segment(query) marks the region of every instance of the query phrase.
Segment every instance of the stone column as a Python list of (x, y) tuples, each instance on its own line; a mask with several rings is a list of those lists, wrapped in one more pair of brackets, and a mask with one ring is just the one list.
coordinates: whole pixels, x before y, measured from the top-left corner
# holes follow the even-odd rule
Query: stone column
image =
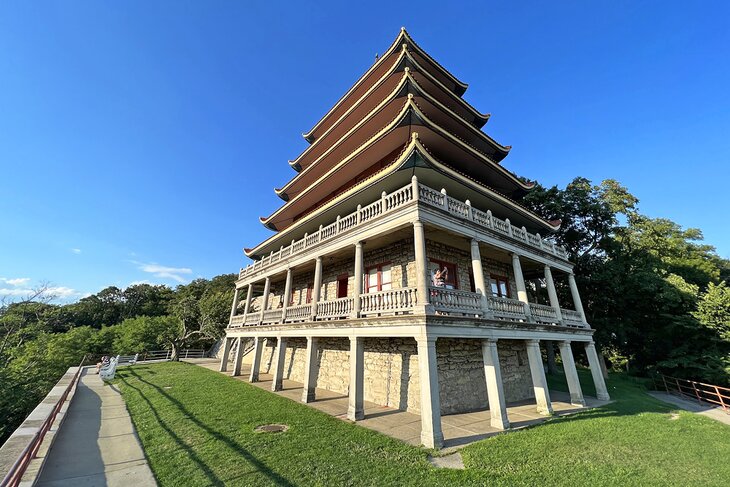
[(248, 314), (250, 310), (251, 303), (253, 298), (253, 284), (249, 284), (247, 290), (247, 294), (244, 311), (244, 315)]
[(497, 345), (497, 340), (486, 339), (482, 341), (482, 351), (490, 414), (492, 427), (503, 430), (509, 428), (509, 422), (507, 414), (500, 366)]
[(422, 428), (421, 439), (422, 444), (428, 448), (441, 448), (443, 444), (443, 435), (441, 427), (441, 409), (439, 391), (437, 360), (435, 345), (436, 337), (417, 338), (418, 348), (419, 376), (420, 384), (420, 411)]
[(430, 311), (429, 309), (429, 291), (430, 279), (428, 271), (427, 254), (426, 249), (425, 236), (423, 223), (417, 220), (413, 222), (414, 232), (414, 243), (416, 270), (416, 274), (417, 298), (419, 307), (423, 306), (427, 307), (426, 312)]
[(527, 340), (526, 345), (528, 358), (533, 384), (538, 413), (550, 416), (553, 412), (543, 364), (538, 340)]
[(363, 337), (350, 337), (350, 369), (349, 400), (347, 418), (352, 421), (360, 420), (364, 418), (364, 343)]
[(259, 337), (254, 337), (254, 346), (251, 369), (249, 379), (250, 383), (258, 382), (263, 348), (263, 339)]
[(354, 281), (354, 292), (353, 315), (354, 318), (358, 318), (360, 314), (361, 304), (360, 296), (363, 292), (363, 243), (358, 241), (355, 245)]
[(589, 364), (597, 395), (597, 399), (602, 400), (611, 400), (601, 371), (599, 360), (594, 342), (590, 341), (585, 343), (585, 349)]
[(286, 352), (286, 338), (280, 336), (277, 341), (277, 350), (276, 352), (274, 376), (272, 384), (272, 392), (281, 391), (283, 382), (284, 367)]
[(585, 402), (576, 367), (570, 341), (558, 341), (562, 361), (571, 399), (571, 404), (578, 406), (585, 406)]
[(587, 323), (587, 321), (578, 289), (573, 272), (570, 272), (568, 275), (569, 286), (571, 291), (572, 298), (574, 303), (575, 309), (581, 316), (583, 323)]
[(237, 345), (236, 352), (234, 360), (234, 366), (232, 376), (241, 376), (241, 369), (243, 354), (243, 341), (242, 336), (236, 339)]
[(231, 344), (234, 339), (232, 338), (225, 337), (223, 347), (224, 347), (221, 361), (219, 369), (220, 372), (226, 372), (227, 370), (228, 361), (231, 347)]
[(556, 316), (558, 321), (562, 321), (562, 315), (560, 306), (557, 294), (552, 275), (551, 269), (549, 265), (544, 265), (544, 272), (547, 288), (550, 303), (551, 307), (555, 310)]
[(316, 317), (317, 311), (317, 303), (319, 302), (320, 298), (322, 283), (322, 256), (315, 258), (315, 271), (313, 287), (312, 292), (312, 304), (311, 319), (313, 322)]
[(263, 311), (266, 311), (268, 309), (268, 305), (270, 294), (270, 290), (271, 278), (266, 276), (265, 281), (263, 294), (262, 301), (262, 308), (261, 306), (262, 313), (262, 317), (263, 315)]
[(480, 251), (479, 242), (475, 239), (471, 239), (471, 254), (473, 278), (476, 292), (481, 294), (481, 306), (484, 313), (488, 313), (487, 294), (487, 289), (485, 281)]
[(282, 323), (286, 318), (286, 311), (290, 304), (292, 288), (292, 268), (287, 268), (286, 278), (285, 283), (285, 287), (283, 299), (282, 314)]
[(234, 293), (234, 298), (231, 310), (230, 317), (231, 322), (233, 318), (235, 315), (236, 317), (236, 313), (239, 303), (239, 289), (240, 288), (236, 287)]
[(318, 337), (307, 337), (307, 346), (305, 364), (305, 371), (302, 398), (302, 402), (307, 403), (315, 401), (315, 389), (318, 372), (317, 358), (318, 350)]
[(525, 314), (529, 317), (531, 316), (531, 310), (530, 310), (524, 278), (522, 271), (519, 255), (513, 252), (512, 257), (513, 271), (514, 273), (516, 286), (517, 288), (518, 300), (524, 303)]

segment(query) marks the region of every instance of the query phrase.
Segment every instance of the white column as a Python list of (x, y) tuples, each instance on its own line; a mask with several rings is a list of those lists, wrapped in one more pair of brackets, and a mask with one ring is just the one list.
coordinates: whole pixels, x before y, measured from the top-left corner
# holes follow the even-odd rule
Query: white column
[(247, 294), (244, 311), (244, 315), (248, 314), (250, 310), (251, 303), (253, 298), (253, 284), (249, 284), (247, 290)]
[(237, 341), (237, 345), (236, 352), (234, 360), (234, 366), (232, 376), (241, 376), (241, 369), (243, 354), (243, 341), (242, 337), (238, 337), (236, 341)]
[(597, 399), (602, 400), (611, 400), (602, 374), (597, 353), (594, 342), (590, 341), (585, 344), (585, 349), (589, 364), (597, 395)]
[(419, 307), (424, 306), (424, 312), (431, 312), (429, 301), (429, 293), (430, 277), (428, 271), (427, 257), (424, 228), (423, 223), (417, 220), (413, 222), (414, 232), (414, 244), (416, 269), (416, 273), (417, 299)]
[(230, 320), (232, 320), (235, 315), (236, 317), (236, 313), (239, 303), (239, 289), (240, 288), (236, 287), (234, 293), (234, 298), (231, 310), (230, 316)]
[(249, 379), (250, 382), (258, 382), (262, 355), (263, 349), (263, 338), (255, 337), (254, 340), (254, 346), (251, 369)]
[(363, 292), (363, 246), (362, 242), (357, 242), (355, 246), (354, 282), (354, 294), (353, 317), (356, 318), (360, 316), (361, 305), (360, 296)]
[(320, 296), (322, 283), (322, 257), (317, 257), (315, 260), (315, 271), (313, 287), (312, 292), (312, 306), (311, 317), (312, 321), (315, 319), (317, 311), (317, 304), (320, 300)]
[(574, 358), (570, 341), (560, 341), (558, 343), (564, 370), (570, 394), (571, 404), (578, 406), (584, 406), (585, 402), (575, 364)]
[(305, 371), (302, 398), (302, 402), (307, 403), (315, 401), (315, 388), (318, 372), (317, 358), (318, 350), (318, 337), (307, 337), (307, 346), (305, 364)]
[(507, 414), (497, 344), (497, 340), (487, 339), (482, 340), (482, 351), (489, 406), (492, 427), (503, 430), (509, 428), (509, 422)]
[(277, 348), (276, 352), (274, 376), (272, 384), (272, 391), (282, 391), (284, 367), (286, 352), (286, 338), (280, 336), (277, 341)]
[(487, 290), (485, 281), (479, 245), (479, 242), (475, 239), (471, 239), (471, 254), (473, 278), (476, 292), (481, 294), (481, 305), (482, 309), (485, 314), (488, 312), (487, 297)]
[(527, 340), (526, 345), (529, 364), (533, 383), (533, 387), (537, 406), (538, 413), (550, 416), (553, 412), (543, 364), (538, 340)]
[(292, 269), (288, 267), (286, 275), (285, 287), (283, 299), (282, 316), (282, 322), (286, 317), (286, 311), (290, 304), (292, 288)]
[(418, 338), (418, 353), (420, 388), (420, 411), (422, 427), (421, 436), (421, 443), (428, 448), (441, 448), (443, 444), (443, 435), (441, 427), (441, 407), (440, 403), (436, 349), (436, 338), (432, 337)]
[(557, 320), (562, 322), (562, 315), (560, 306), (557, 294), (552, 275), (551, 269), (548, 265), (544, 265), (544, 272), (547, 288), (550, 303), (551, 307), (555, 309)]
[(569, 286), (571, 291), (572, 298), (574, 303), (575, 309), (581, 316), (583, 323), (587, 323), (587, 321), (578, 289), (573, 272), (570, 272), (568, 275)]
[(268, 309), (268, 305), (270, 294), (270, 287), (271, 281), (270, 277), (266, 277), (265, 280), (263, 295), (262, 300), (262, 308), (261, 306), (262, 313), (262, 317), (263, 315), (263, 311), (266, 311)]
[(361, 337), (350, 337), (350, 369), (349, 400), (347, 418), (352, 421), (360, 420), (364, 418), (364, 404), (363, 400), (364, 392), (364, 339)]
[(512, 254), (513, 273), (514, 273), (518, 296), (518, 300), (524, 303), (525, 314), (529, 317), (531, 315), (524, 278), (522, 271), (519, 255), (515, 253)]
[(221, 361), (219, 369), (220, 372), (226, 372), (227, 370), (228, 361), (232, 342), (235, 339), (226, 337), (224, 339), (223, 347), (224, 347)]

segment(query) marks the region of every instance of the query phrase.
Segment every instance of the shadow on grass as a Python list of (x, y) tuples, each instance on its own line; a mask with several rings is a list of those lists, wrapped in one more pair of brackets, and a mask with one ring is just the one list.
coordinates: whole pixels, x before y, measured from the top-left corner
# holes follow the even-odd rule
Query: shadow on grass
[[(139, 381), (155, 390), (178, 409), (184, 417), (206, 432), (209, 436), (222, 443), (242, 456), (255, 467), (257, 471), (261, 472), (278, 485), (293, 486), (289, 481), (275, 472), (245, 449), (234, 440), (213, 429), (194, 417), (192, 413), (179, 401), (171, 396), (162, 388), (144, 379), (133, 369), (129, 369), (130, 374)], [(128, 382), (125, 377), (121, 377), (122, 381), (129, 387), (137, 392), (147, 405), (159, 424), (177, 444), (180, 448), (186, 451), (190, 457), (205, 474), (212, 484), (221, 485), (226, 483), (218, 477), (195, 452), (192, 448), (185, 444), (179, 436), (165, 422), (141, 389)]]

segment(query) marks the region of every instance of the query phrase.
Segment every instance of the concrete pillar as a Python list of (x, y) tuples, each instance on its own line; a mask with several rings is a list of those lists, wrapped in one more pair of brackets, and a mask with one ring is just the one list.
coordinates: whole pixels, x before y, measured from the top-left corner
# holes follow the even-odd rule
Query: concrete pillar
[(424, 228), (423, 223), (417, 220), (413, 222), (414, 232), (414, 244), (416, 267), (416, 281), (418, 306), (429, 306), (429, 293), (430, 277), (428, 271), (427, 257)]
[(261, 311), (262, 309), (262, 317), (263, 315), (263, 311), (266, 311), (268, 309), (268, 305), (270, 294), (270, 287), (271, 281), (270, 277), (266, 277), (264, 287)]
[(249, 284), (247, 290), (247, 294), (244, 311), (244, 315), (248, 314), (250, 310), (251, 303), (253, 298), (253, 284)]
[(570, 341), (558, 341), (562, 361), (571, 399), (571, 404), (578, 406), (585, 406), (585, 402), (576, 367)]
[(251, 383), (259, 381), (259, 375), (262, 355), (263, 347), (263, 343), (264, 339), (259, 337), (254, 337), (254, 345), (251, 370), (249, 380)]
[(512, 257), (513, 271), (515, 278), (516, 287), (517, 287), (518, 300), (524, 303), (525, 314), (529, 317), (531, 315), (524, 278), (522, 271), (519, 255), (513, 252)]
[(487, 289), (485, 281), (480, 251), (479, 242), (475, 239), (471, 239), (471, 254), (473, 278), (476, 292), (481, 294), (481, 306), (484, 313), (488, 313), (487, 294)]
[(599, 360), (594, 342), (590, 341), (585, 343), (585, 349), (589, 364), (597, 395), (597, 399), (602, 400), (611, 400), (601, 371)]
[(506, 409), (505, 399), (502, 379), (497, 346), (497, 340), (487, 339), (482, 340), (482, 351), (490, 414), (492, 427), (503, 430), (509, 428), (509, 422)]
[(225, 337), (223, 345), (223, 352), (221, 361), (219, 369), (220, 372), (226, 372), (227, 368), (230, 351), (233, 338)]
[(587, 321), (578, 289), (573, 272), (570, 272), (568, 275), (569, 286), (571, 291), (572, 298), (574, 303), (575, 309), (581, 316), (583, 323), (587, 323)]
[(548, 294), (551, 307), (555, 310), (558, 321), (562, 321), (562, 315), (560, 306), (557, 294), (552, 275), (551, 269), (549, 265), (545, 265), (544, 269), (544, 273), (547, 287)]
[(526, 345), (528, 358), (538, 413), (550, 416), (553, 412), (543, 364), (538, 340), (527, 340)]
[(354, 281), (354, 293), (353, 316), (355, 318), (359, 317), (361, 308), (360, 296), (363, 292), (363, 243), (358, 241), (355, 245)]
[(272, 392), (281, 391), (283, 382), (284, 367), (286, 352), (286, 338), (280, 336), (277, 341), (277, 347), (274, 367), (275, 367), (272, 385)]
[(234, 293), (234, 297), (230, 315), (230, 319), (231, 321), (235, 315), (236, 317), (236, 313), (239, 303), (239, 288), (236, 287)]
[(422, 428), (421, 435), (421, 443), (428, 448), (441, 448), (443, 444), (443, 435), (441, 427), (441, 407), (440, 403), (436, 349), (436, 338), (432, 337), (418, 338), (418, 353), (420, 388), (420, 411)]
[(285, 287), (283, 299), (282, 316), (283, 321), (286, 317), (286, 311), (290, 304), (292, 288), (292, 269), (288, 267), (286, 275)]
[(236, 339), (237, 343), (236, 354), (235, 353), (234, 366), (232, 376), (241, 376), (241, 368), (244, 349), (243, 351), (243, 339), (244, 338), (240, 337)]
[(350, 368), (349, 401), (347, 418), (352, 421), (360, 420), (364, 418), (364, 341), (362, 337), (350, 337)]
[(305, 371), (302, 398), (302, 402), (307, 403), (315, 401), (315, 389), (318, 372), (317, 358), (318, 350), (318, 337), (307, 337), (307, 346), (305, 364)]
[(312, 307), (311, 316), (312, 322), (315, 318), (317, 313), (317, 303), (319, 303), (322, 284), (322, 257), (317, 257), (315, 260), (315, 270), (313, 287), (312, 292)]

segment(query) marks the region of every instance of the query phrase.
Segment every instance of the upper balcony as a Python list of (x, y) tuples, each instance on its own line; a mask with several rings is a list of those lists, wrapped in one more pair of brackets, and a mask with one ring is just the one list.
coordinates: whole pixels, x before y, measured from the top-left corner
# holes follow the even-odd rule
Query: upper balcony
[(442, 210), (452, 216), (475, 225), (480, 229), (523, 247), (553, 256), (567, 262), (568, 254), (564, 248), (544, 239), (541, 235), (528, 232), (525, 227), (518, 227), (512, 224), (509, 219), (501, 219), (493, 215), (491, 211), (483, 211), (471, 206), (469, 200), (461, 201), (447, 195), (444, 189), (439, 191), (419, 183), (414, 178), (414, 182), (388, 194), (384, 192), (379, 200), (373, 202), (364, 207), (359, 205), (356, 211), (343, 217), (339, 217), (328, 226), (320, 226), (319, 230), (311, 234), (305, 234), (302, 239), (293, 241), (287, 246), (283, 247), (240, 270), (239, 279), (254, 277), (262, 274), (276, 264), (286, 259), (295, 258), (324, 243), (334, 239), (338, 236), (399, 210), (417, 200), (419, 204)]

